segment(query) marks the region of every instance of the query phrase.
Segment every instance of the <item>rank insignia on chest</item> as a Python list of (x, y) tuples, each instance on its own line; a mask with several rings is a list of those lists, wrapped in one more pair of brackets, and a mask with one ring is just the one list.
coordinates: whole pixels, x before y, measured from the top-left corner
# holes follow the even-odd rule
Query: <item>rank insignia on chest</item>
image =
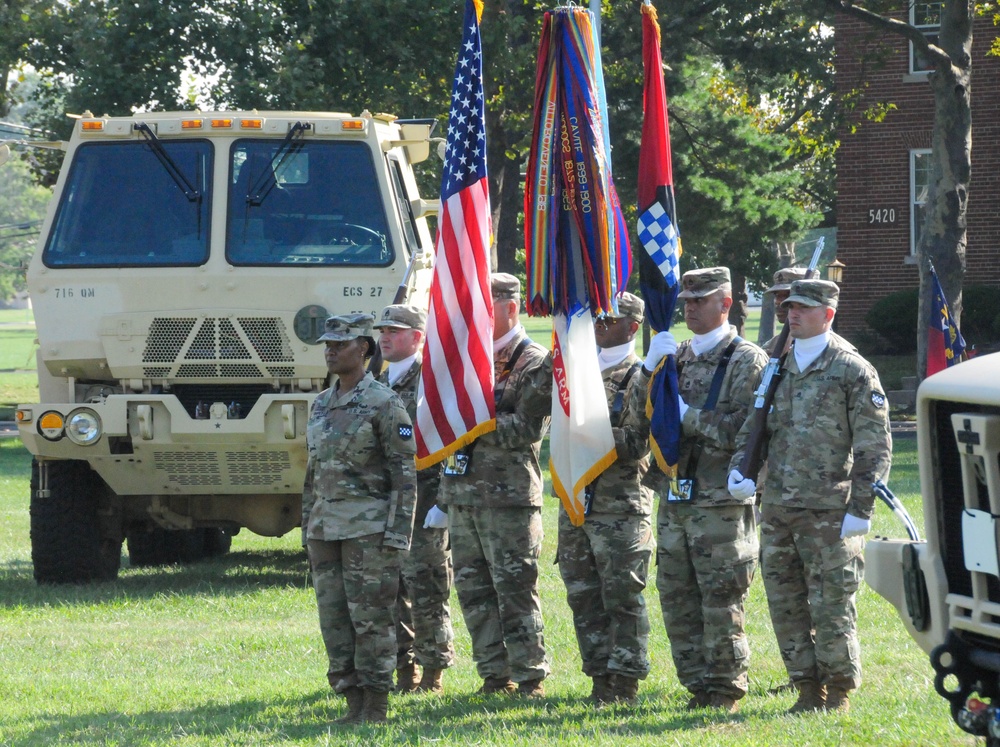
[(872, 403), (875, 407), (879, 408), (883, 407), (886, 401), (885, 395), (879, 392), (872, 392), (871, 399)]
[(412, 438), (413, 434), (413, 425), (398, 425), (398, 431), (399, 437), (403, 440), (408, 440)]

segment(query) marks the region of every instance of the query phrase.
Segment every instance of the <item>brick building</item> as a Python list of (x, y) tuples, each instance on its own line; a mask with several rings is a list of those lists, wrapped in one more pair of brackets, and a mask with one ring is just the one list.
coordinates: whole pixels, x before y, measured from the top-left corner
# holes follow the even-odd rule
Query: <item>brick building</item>
[[(866, 86), (859, 112), (880, 101), (896, 105), (880, 123), (856, 117), (857, 132), (842, 129), (837, 159), (837, 257), (845, 266), (837, 330), (850, 338), (863, 334), (868, 328), (864, 318), (876, 299), (887, 291), (919, 286), (919, 276), (914, 254), (922, 217), (934, 110), (933, 96), (922, 61), (913, 53), (910, 43), (899, 35), (876, 32), (858, 20), (840, 15), (835, 29), (837, 86), (841, 93)], [(976, 20), (974, 31), (972, 95), (972, 169), (967, 218), (967, 268), (965, 284), (1000, 284), (1000, 58), (987, 56), (992, 42), (1000, 33), (989, 17)], [(897, 17), (920, 26), (932, 37), (936, 32), (935, 15), (940, 3), (914, 3)]]

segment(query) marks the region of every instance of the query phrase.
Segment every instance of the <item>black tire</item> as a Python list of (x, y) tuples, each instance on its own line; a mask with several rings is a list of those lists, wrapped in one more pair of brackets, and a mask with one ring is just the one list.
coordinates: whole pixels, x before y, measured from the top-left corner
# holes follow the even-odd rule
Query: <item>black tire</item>
[(122, 538), (120, 533), (102, 523), (100, 509), (111, 493), (104, 482), (84, 461), (48, 461), (48, 497), (38, 497), (39, 465), (34, 459), (32, 465), (30, 511), (30, 533), (35, 580), (40, 584), (71, 583), (115, 580), (120, 567)]
[(225, 530), (216, 528), (208, 528), (204, 530), (205, 534), (205, 557), (215, 557), (223, 555), (230, 551), (232, 542), (232, 534)]
[(127, 532), (127, 544), (131, 567), (148, 567), (178, 563), (186, 564), (227, 552), (231, 544), (231, 537), (220, 529), (212, 528), (198, 528), (190, 530), (168, 530), (158, 526), (140, 525), (132, 525)]

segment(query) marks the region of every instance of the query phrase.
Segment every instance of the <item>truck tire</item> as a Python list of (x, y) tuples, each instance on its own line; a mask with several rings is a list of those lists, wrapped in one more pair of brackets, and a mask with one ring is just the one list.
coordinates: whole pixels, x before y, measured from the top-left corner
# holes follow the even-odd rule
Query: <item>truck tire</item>
[(83, 461), (52, 461), (47, 464), (49, 497), (39, 497), (39, 465), (35, 459), (32, 464), (30, 510), (30, 534), (35, 581), (40, 584), (69, 583), (115, 580), (120, 567), (122, 537), (108, 537), (115, 532), (104, 531), (100, 514), (102, 499), (109, 491), (102, 479)]
[(148, 567), (178, 563), (191, 563), (205, 558), (223, 554), (228, 551), (231, 544), (231, 536), (222, 530), (215, 528), (199, 528), (188, 530), (169, 530), (161, 527), (142, 524), (131, 526), (127, 533), (127, 545), (131, 567)]

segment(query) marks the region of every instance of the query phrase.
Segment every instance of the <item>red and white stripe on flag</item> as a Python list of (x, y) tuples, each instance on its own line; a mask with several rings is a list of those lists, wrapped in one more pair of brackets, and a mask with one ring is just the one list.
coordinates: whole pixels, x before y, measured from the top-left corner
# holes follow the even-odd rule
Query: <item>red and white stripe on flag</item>
[(570, 317), (560, 313), (553, 316), (553, 390), (550, 432), (550, 465), (553, 487), (574, 526), (583, 525), (585, 517), (584, 489), (617, 460), (617, 455), (598, 358), (593, 320), (587, 308)]
[(417, 401), (416, 433), (418, 470), (438, 463), (481, 435), (496, 428), (496, 407), (493, 402), (493, 295), (490, 289), (490, 244), (493, 234), (489, 187), (486, 175), (486, 98), (483, 92), (483, 46), (479, 31), (482, 1), (466, 0), (462, 36), (452, 87), (444, 165), (441, 175), (441, 206), (426, 335)]
[(426, 468), (444, 459), (482, 434), (495, 429), (493, 350), (492, 346), (493, 312), (488, 251), (491, 233), (490, 208), (487, 179), (483, 179), (450, 195), (442, 206), (415, 424), (418, 469)]

